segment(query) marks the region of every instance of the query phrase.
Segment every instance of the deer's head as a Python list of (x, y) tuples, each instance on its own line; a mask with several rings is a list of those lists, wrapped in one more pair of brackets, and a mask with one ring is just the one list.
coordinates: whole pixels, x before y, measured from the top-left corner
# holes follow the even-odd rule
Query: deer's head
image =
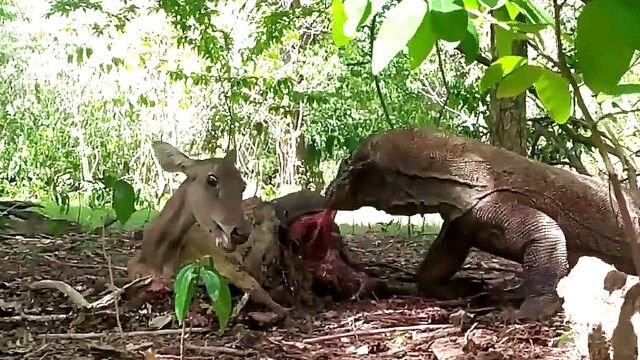
[(245, 243), (248, 239), (251, 229), (249, 221), (244, 217), (244, 210), (242, 206), (242, 195), (246, 185), (235, 165), (236, 159), (236, 150), (231, 150), (224, 158), (192, 159), (187, 156), (168, 143), (158, 141), (153, 143), (153, 149), (161, 167), (168, 172), (183, 172), (187, 177), (181, 186), (183, 189), (183, 211), (191, 212), (197, 224), (212, 235), (216, 241), (222, 241), (223, 248), (228, 252), (233, 252), (237, 245)]

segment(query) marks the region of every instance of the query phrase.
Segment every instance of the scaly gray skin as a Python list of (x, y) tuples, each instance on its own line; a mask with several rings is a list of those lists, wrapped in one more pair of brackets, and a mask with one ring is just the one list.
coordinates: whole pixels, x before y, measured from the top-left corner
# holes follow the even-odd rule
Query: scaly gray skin
[(276, 215), (283, 226), (287, 226), (291, 224), (291, 222), (301, 216), (319, 212), (325, 209), (326, 199), (321, 194), (303, 188), (302, 190), (288, 194), (279, 198), (272, 200), (276, 211)]
[[(275, 208), (277, 218), (280, 222), (280, 236), (286, 236), (286, 230), (293, 221), (302, 216), (317, 213), (326, 209), (326, 203), (327, 199), (319, 193), (311, 191), (307, 189), (302, 190), (288, 194), (279, 198), (272, 200)], [(336, 234), (341, 234), (338, 225), (334, 222), (332, 231)]]
[[(531, 160), (512, 152), (473, 140), (429, 130), (405, 129), (367, 137), (352, 155), (341, 163), (338, 174), (327, 190), (327, 198), (333, 199), (332, 208), (339, 210), (354, 210), (364, 206), (371, 206), (395, 215), (411, 215), (421, 213), (440, 213), (444, 220), (443, 227), (417, 270), (418, 289), (425, 295), (437, 295), (448, 292), (451, 277), (460, 269), (471, 247), (523, 264), (525, 299), (520, 308), (520, 316), (530, 319), (545, 319), (560, 310), (560, 300), (556, 291), (557, 283), (577, 261), (580, 256), (595, 256), (613, 265), (620, 271), (635, 275), (630, 246), (625, 240), (617, 203), (606, 183), (578, 174)], [(639, 202), (637, 194), (625, 189), (625, 196), (634, 224), (638, 224)]]

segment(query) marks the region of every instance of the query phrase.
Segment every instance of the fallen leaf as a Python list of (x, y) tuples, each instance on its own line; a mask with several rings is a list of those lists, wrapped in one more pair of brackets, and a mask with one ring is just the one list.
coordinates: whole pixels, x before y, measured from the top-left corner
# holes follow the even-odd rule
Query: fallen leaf
[(168, 315), (164, 315), (158, 316), (149, 321), (149, 326), (153, 327), (157, 329), (161, 329), (169, 323), (170, 323), (173, 317), (171, 314), (166, 314)]

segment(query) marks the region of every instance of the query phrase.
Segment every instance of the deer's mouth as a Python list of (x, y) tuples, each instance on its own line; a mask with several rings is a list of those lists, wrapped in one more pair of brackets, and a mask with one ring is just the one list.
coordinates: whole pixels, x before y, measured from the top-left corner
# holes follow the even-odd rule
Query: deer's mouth
[(230, 253), (235, 251), (237, 246), (245, 243), (248, 241), (249, 235), (243, 235), (235, 228), (229, 233), (223, 229), (223, 228), (220, 224), (216, 223), (216, 225), (220, 233), (222, 240), (222, 247), (225, 251)]

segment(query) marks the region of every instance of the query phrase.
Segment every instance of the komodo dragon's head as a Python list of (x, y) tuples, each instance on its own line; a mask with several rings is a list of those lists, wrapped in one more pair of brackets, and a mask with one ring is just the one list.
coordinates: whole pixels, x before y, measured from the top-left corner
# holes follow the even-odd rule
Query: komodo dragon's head
[(336, 210), (356, 210), (365, 206), (370, 206), (394, 215), (411, 215), (419, 213), (432, 213), (442, 211), (444, 198), (451, 192), (448, 184), (434, 180), (447, 175), (447, 168), (443, 165), (444, 152), (441, 147), (446, 146), (449, 140), (444, 134), (438, 131), (422, 129), (398, 129), (366, 137), (354, 152), (341, 161), (335, 178), (330, 182), (325, 192), (329, 205)]

